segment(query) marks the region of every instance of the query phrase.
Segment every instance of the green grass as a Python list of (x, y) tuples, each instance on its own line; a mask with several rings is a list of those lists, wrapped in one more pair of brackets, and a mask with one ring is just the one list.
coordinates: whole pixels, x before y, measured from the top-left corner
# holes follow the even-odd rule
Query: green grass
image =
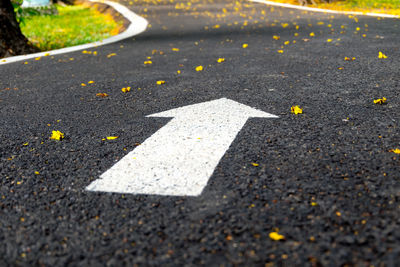
[(336, 1), (330, 4), (320, 4), (319, 6), (323, 8), (334, 9), (338, 10), (351, 11), (367, 12), (384, 13), (396, 15), (400, 15), (400, 0), (346, 0), (342, 1)]
[[(317, 6), (309, 6), (314, 7), (332, 9), (342, 11), (350, 11), (367, 12), (384, 13), (396, 15), (400, 16), (400, 0), (338, 0), (331, 3), (324, 3), (320, 0), (314, 0), (317, 2)], [(298, 5), (300, 1), (296, 0), (271, 0), (276, 2), (293, 4)]]
[(374, 8), (378, 8), (378, 9), (382, 8), (386, 9), (387, 8), (391, 8), (396, 9), (400, 8), (400, 1), (398, 0), (347, 0), (342, 3), (350, 7), (355, 7)]
[(93, 42), (98, 41), (111, 36), (117, 34), (122, 25), (114, 21), (110, 15), (101, 14), (93, 9), (82, 6), (60, 6), (56, 5), (59, 15), (42, 15), (28, 16), (24, 18), (24, 22), (21, 26), (22, 32), (30, 41), (34, 45), (44, 51)]

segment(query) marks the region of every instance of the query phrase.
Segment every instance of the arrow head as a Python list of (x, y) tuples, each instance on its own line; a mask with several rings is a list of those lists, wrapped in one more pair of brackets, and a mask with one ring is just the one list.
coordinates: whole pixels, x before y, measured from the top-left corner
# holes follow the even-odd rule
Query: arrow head
[(237, 102), (226, 98), (219, 99), (196, 104), (186, 106), (165, 111), (158, 113), (152, 114), (145, 117), (180, 117), (189, 119), (196, 118), (220, 116), (231, 117), (243, 117), (250, 118), (248, 117), (265, 118), (278, 118), (278, 116), (259, 110)]

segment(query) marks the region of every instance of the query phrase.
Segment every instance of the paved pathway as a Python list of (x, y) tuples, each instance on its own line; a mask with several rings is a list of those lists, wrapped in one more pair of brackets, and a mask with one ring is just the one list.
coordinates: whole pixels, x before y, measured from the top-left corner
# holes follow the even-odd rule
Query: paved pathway
[[(92, 49), (87, 53), (77, 52), (0, 66), (0, 265), (90, 266), (153, 265), (238, 265), (281, 266), (355, 265), (394, 266), (400, 258), (400, 155), (390, 151), (400, 147), (399, 127), (399, 67), (400, 20), (305, 12), (240, 1), (137, 1), (120, 1), (148, 20), (151, 26), (141, 35), (118, 43)], [(125, 156), (156, 136), (173, 119), (145, 116), (173, 109), (224, 98), (228, 99), (280, 118), (249, 118), (233, 137), (229, 146), (211, 170), (207, 185), (198, 196), (170, 196), (93, 192), (84, 189)], [(48, 139), (56, 129), (66, 137), (60, 141)], [(277, 242), (269, 236), (274, 231), (286, 238)], [(303, 109), (303, 114), (291, 114), (291, 107), (297, 105)], [(387, 105), (374, 104), (373, 99), (387, 98)], [(386, 55), (387, 59), (378, 59), (379, 51)], [(204, 108), (204, 117), (209, 116), (209, 110)], [(173, 159), (183, 165), (192, 163)], [(161, 167), (149, 161), (152, 168)], [(199, 160), (210, 155), (200, 155)], [(130, 92), (120, 90), (128, 87)]]

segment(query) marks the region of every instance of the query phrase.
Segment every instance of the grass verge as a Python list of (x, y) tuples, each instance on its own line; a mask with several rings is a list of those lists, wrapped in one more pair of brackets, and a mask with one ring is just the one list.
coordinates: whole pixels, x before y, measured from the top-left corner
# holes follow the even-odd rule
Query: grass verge
[(24, 22), (21, 26), (22, 32), (30, 41), (34, 45), (43, 51), (56, 49), (83, 44), (98, 41), (114, 35), (118, 34), (123, 25), (115, 21), (111, 15), (102, 14), (94, 9), (83, 6), (65, 6), (55, 5), (58, 11), (58, 15), (36, 15), (24, 17)]
[[(343, 11), (354, 11), (366, 13), (379, 13), (395, 15), (400, 16), (400, 0), (343, 0), (341, 1), (335, 1), (331, 3), (323, 3), (320, 1), (316, 1), (318, 5), (309, 5), (309, 7), (313, 7)], [(286, 3), (298, 5), (300, 4), (297, 0), (269, 0), (272, 1), (282, 3)]]

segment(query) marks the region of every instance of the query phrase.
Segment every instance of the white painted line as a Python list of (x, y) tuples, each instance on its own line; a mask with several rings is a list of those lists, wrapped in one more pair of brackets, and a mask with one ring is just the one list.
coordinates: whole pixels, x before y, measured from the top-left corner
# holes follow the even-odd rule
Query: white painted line
[(217, 100), (186, 106), (147, 116), (148, 117), (174, 117), (168, 123), (123, 158), (88, 186), (85, 190), (94, 191), (139, 194), (147, 194), (181, 196), (196, 196), (200, 195), (217, 165), (249, 117), (278, 118), (277, 116), (261, 111), (225, 98)]
[(289, 8), (302, 10), (316, 12), (330, 13), (337, 14), (358, 15), (371, 16), (375, 17), (396, 18), (400, 18), (400, 16), (388, 14), (381, 13), (377, 13), (350, 11), (339, 11), (327, 9), (315, 8), (309, 7), (290, 4), (281, 3), (265, 0), (247, 0), (253, 2), (261, 3), (274, 6)]
[(31, 54), (11, 57), (0, 59), (0, 65), (29, 59), (39, 57), (50, 56), (54, 55), (67, 53), (81, 50), (88, 49), (100, 46), (117, 42), (131, 37), (141, 33), (146, 30), (148, 24), (147, 20), (137, 15), (126, 7), (118, 3), (110, 1), (92, 0), (89, 1), (103, 3), (108, 5), (114, 8), (118, 12), (123, 15), (126, 19), (130, 21), (130, 24), (127, 29), (123, 32), (119, 34), (103, 40), (91, 43), (65, 48), (49, 51)]

